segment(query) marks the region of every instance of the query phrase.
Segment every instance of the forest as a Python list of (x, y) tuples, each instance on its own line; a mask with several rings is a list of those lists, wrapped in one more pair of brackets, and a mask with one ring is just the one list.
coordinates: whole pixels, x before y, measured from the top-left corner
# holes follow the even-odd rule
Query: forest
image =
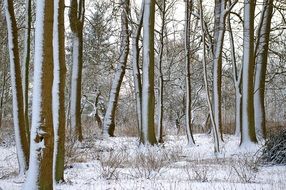
[(286, 25), (286, 0), (0, 0), (0, 190), (71, 190), (136, 189), (164, 190), (257, 189), (282, 190), (286, 189)]

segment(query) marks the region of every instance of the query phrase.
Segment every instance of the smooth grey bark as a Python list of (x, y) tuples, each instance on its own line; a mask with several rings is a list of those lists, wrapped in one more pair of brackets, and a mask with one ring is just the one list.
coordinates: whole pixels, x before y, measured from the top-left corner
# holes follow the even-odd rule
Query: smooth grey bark
[(112, 85), (109, 97), (109, 99), (106, 111), (104, 118), (103, 129), (103, 136), (108, 136), (112, 137), (114, 136), (115, 124), (115, 114), (119, 96), (121, 86), (125, 72), (128, 57), (129, 51), (129, 37), (128, 24), (129, 4), (129, 0), (121, 0), (120, 2), (122, 7), (121, 20), (121, 34), (120, 51), (120, 55), (119, 62), (116, 69), (115, 74)]
[(266, 127), (265, 123), (266, 119), (265, 112), (265, 106), (264, 102), (265, 98), (265, 82), (269, 50), (269, 40), (271, 28), (271, 22), (273, 10), (273, 0), (263, 0), (263, 9), (261, 15), (260, 21), (260, 25), (257, 34), (257, 38), (255, 55), (256, 55), (255, 79), (254, 86), (254, 101), (255, 123), (255, 127), (257, 136), (266, 139)]
[(143, 27), (143, 70), (142, 93), (142, 122), (143, 144), (149, 144), (153, 145), (158, 143), (157, 142), (155, 133), (154, 114), (155, 107), (154, 88), (154, 35), (155, 13), (155, 0), (145, 0), (144, 3)]
[(256, 135), (255, 131), (254, 110), (253, 98), (254, 96), (254, 76), (255, 59), (254, 44), (254, 18), (255, 6), (256, 4), (254, 0), (252, 1), (248, 0), (244, 0), (244, 18), (243, 41), (243, 58), (242, 81), (242, 124), (241, 139), (240, 146), (247, 146), (251, 143), (257, 143)]

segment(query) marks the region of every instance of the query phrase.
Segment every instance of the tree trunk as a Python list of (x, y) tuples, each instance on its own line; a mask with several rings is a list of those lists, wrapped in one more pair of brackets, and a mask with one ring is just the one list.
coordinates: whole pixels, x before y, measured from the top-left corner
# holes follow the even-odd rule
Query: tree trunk
[(53, 161), (54, 139), (52, 103), (53, 67), (53, 31), (53, 24), (54, 4), (54, 0), (46, 0), (44, 1), (38, 1), (36, 8), (35, 38), (35, 48), (34, 73), (32, 119), (31, 131), (30, 166), (27, 178), (23, 188), (25, 190), (47, 189), (52, 190), (53, 188)]
[(64, 17), (64, 0), (54, 0), (54, 25), (53, 32), (54, 36), (53, 40), (54, 56), (54, 71), (53, 94), (53, 112), (54, 134), (54, 155), (53, 160), (54, 158), (53, 164), (54, 178), (56, 182), (64, 181), (64, 169), (65, 147), (65, 125), (66, 127), (65, 120), (65, 79), (66, 75), (65, 54)]
[(142, 122), (143, 144), (149, 144), (153, 145), (157, 143), (155, 132), (154, 117), (155, 101), (154, 94), (154, 33), (155, 11), (155, 0), (145, 0), (144, 3), (143, 27), (143, 72), (142, 95)]
[(115, 113), (118, 102), (119, 95), (120, 89), (123, 79), (125, 72), (129, 50), (129, 39), (128, 24), (129, 4), (129, 0), (121, 0), (122, 11), (121, 18), (121, 36), (120, 55), (119, 62), (116, 69), (111, 89), (107, 108), (104, 119), (103, 131), (103, 135), (105, 136), (109, 136), (113, 137), (114, 136), (115, 124)]
[(235, 135), (238, 136), (240, 135), (242, 119), (241, 113), (242, 115), (242, 110), (241, 106), (242, 100), (241, 92), (242, 72), (242, 67), (239, 72), (238, 74), (238, 71), (236, 59), (235, 52), (234, 40), (230, 20), (230, 16), (228, 19), (228, 28), (230, 41), (231, 51), (231, 56), (233, 72), (233, 78), (235, 89)]
[(10, 62), (10, 70), (12, 90), (13, 100), (13, 116), (15, 135), (17, 154), (19, 166), (19, 173), (23, 175), (28, 168), (29, 162), (29, 149), (28, 140), (26, 134), (25, 120), (23, 100), (23, 94), (21, 74), (19, 53), (18, 38), (18, 30), (14, 10), (13, 4), (13, 0), (4, 0), (5, 8), (7, 25), (8, 35), (9, 48)]
[(81, 94), (82, 88), (81, 90), (83, 59), (83, 32), (85, 5), (85, 0), (71, 0), (71, 6), (69, 16), (70, 23), (72, 34), (73, 47), (72, 56), (73, 63), (72, 64), (71, 90), (71, 95), (70, 99), (71, 103), (70, 107), (71, 127), (73, 131), (74, 138), (81, 142), (83, 138), (82, 134), (81, 115)]
[(255, 143), (257, 142), (255, 130), (254, 116), (253, 93), (254, 88), (253, 87), (253, 81), (255, 61), (254, 48), (254, 21), (255, 1), (244, 0), (244, 19), (243, 42), (243, 56), (242, 91), (242, 124), (241, 139), (240, 146), (248, 146), (249, 143)]
[(255, 77), (254, 90), (254, 101), (255, 121), (255, 125), (256, 133), (258, 137), (266, 138), (265, 113), (264, 97), (265, 95), (265, 81), (267, 64), (268, 60), (269, 40), (271, 26), (271, 22), (273, 9), (273, 0), (264, 0), (263, 3), (264, 8), (262, 12), (260, 20), (260, 24), (257, 37), (258, 38), (256, 46), (256, 53), (255, 51), (256, 57)]
[(225, 28), (225, 14), (224, 12), (226, 7), (225, 3), (226, 4), (225, 0), (215, 0), (215, 10), (214, 15), (215, 13), (214, 32), (214, 49), (213, 56), (214, 54), (213, 65), (213, 99), (214, 119), (216, 124), (217, 130), (219, 136), (219, 140), (223, 141), (222, 130), (221, 112), (221, 108), (222, 100), (221, 102), (222, 90), (221, 86), (222, 78), (222, 54), (224, 38)]
[(191, 87), (191, 73), (190, 69), (191, 65), (190, 60), (191, 58), (190, 51), (190, 21), (192, 5), (192, 1), (188, 0), (186, 0), (185, 3), (185, 60), (186, 76), (185, 81), (186, 79), (186, 105), (185, 110), (186, 126), (186, 130), (188, 142), (188, 144), (193, 146), (195, 143), (193, 136), (192, 129), (192, 110)]
[(209, 90), (207, 76), (206, 59), (205, 61), (206, 55), (206, 48), (205, 35), (206, 29), (204, 23), (203, 17), (203, 13), (202, 0), (200, 0), (200, 17), (201, 29), (203, 45), (203, 58), (202, 63), (203, 61), (204, 82), (205, 88), (207, 95), (207, 100), (209, 111), (210, 118), (213, 129), (214, 143), (214, 151), (215, 153), (219, 153), (220, 151), (220, 142), (218, 132), (214, 118), (214, 113), (211, 102), (209, 92)]
[(30, 62), (31, 42), (31, 29), (32, 15), (31, 0), (26, 0), (26, 4), (25, 27), (25, 33), (23, 59), (22, 65), (23, 71), (23, 88), (24, 104), (25, 124), (26, 128), (27, 138), (30, 139), (30, 134), (29, 115), (29, 99), (28, 95), (29, 85), (29, 68)]
[(140, 52), (139, 45), (139, 41), (142, 27), (143, 19), (144, 5), (142, 2), (141, 10), (139, 18), (139, 24), (138, 26), (133, 28), (132, 37), (132, 49), (131, 54), (133, 73), (134, 84), (135, 90), (136, 104), (137, 116), (138, 130), (139, 140), (141, 144), (142, 142), (143, 137), (142, 134), (142, 109), (141, 105), (142, 97), (142, 87), (140, 70), (139, 61), (139, 56)]
[(158, 141), (159, 143), (163, 143), (164, 142), (163, 137), (163, 117), (164, 113), (163, 94), (163, 89), (164, 83), (162, 67), (163, 58), (164, 50), (164, 31), (166, 28), (165, 24), (166, 22), (166, 0), (162, 0), (161, 4), (158, 6), (162, 7), (160, 8), (161, 12), (160, 13), (162, 22), (161, 27), (160, 34), (159, 32), (160, 40), (160, 44), (159, 57), (158, 68), (159, 72), (158, 81), (159, 85), (158, 92), (158, 116), (157, 129), (158, 127)]

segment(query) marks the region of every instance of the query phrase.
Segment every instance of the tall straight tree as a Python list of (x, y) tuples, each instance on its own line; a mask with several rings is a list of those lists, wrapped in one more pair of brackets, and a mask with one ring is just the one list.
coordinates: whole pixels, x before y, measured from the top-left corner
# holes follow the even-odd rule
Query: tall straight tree
[(263, 0), (263, 9), (261, 15), (260, 21), (260, 25), (257, 34), (257, 40), (255, 52), (256, 58), (255, 76), (254, 91), (254, 101), (255, 121), (255, 125), (256, 133), (259, 137), (266, 138), (265, 114), (264, 95), (265, 97), (265, 85), (266, 71), (268, 59), (269, 45), (269, 39), (271, 28), (271, 22), (273, 10), (273, 0)]
[(235, 47), (234, 40), (231, 23), (230, 21), (230, 17), (229, 15), (228, 22), (228, 30), (230, 42), (231, 60), (232, 64), (233, 78), (235, 90), (235, 135), (238, 136), (240, 135), (241, 129), (241, 122), (242, 124), (241, 118), (242, 110), (241, 105), (242, 101), (241, 94), (242, 73), (242, 69), (238, 70), (238, 64), (237, 66)]
[(107, 108), (104, 119), (103, 130), (103, 135), (106, 136), (114, 136), (115, 124), (115, 113), (118, 101), (120, 89), (123, 79), (125, 72), (129, 50), (129, 37), (128, 26), (129, 4), (129, 0), (121, 0), (120, 3), (122, 8), (121, 19), (121, 36), (120, 51), (120, 55), (119, 62), (116, 69), (115, 74), (110, 93)]
[(185, 35), (184, 39), (185, 51), (185, 61), (186, 75), (185, 79), (186, 91), (186, 106), (185, 110), (186, 126), (186, 130), (188, 142), (189, 145), (194, 145), (195, 143), (193, 136), (192, 129), (192, 122), (191, 124), (192, 116), (192, 110), (191, 106), (192, 102), (191, 95), (191, 71), (190, 69), (191, 65), (190, 61), (191, 57), (190, 52), (191, 54), (190, 43), (190, 23), (192, 4), (192, 0), (185, 0)]
[(216, 125), (219, 138), (221, 141), (223, 139), (222, 134), (221, 110), (221, 98), (222, 92), (221, 88), (222, 76), (222, 53), (224, 37), (225, 29), (225, 13), (224, 13), (226, 5), (226, 0), (215, 0), (215, 8), (214, 13), (215, 17), (214, 26), (214, 37), (213, 58), (213, 102), (214, 116), (214, 120)]
[(72, 68), (71, 85), (70, 106), (71, 128), (75, 133), (75, 138), (81, 142), (83, 138), (82, 134), (81, 117), (81, 90), (83, 59), (83, 28), (84, 22), (85, 4), (85, 0), (70, 0), (70, 10), (69, 15), (70, 25), (72, 33), (72, 41), (73, 45), (72, 52)]
[(26, 180), (23, 189), (28, 190), (46, 189), (53, 190), (53, 158), (54, 138), (53, 125), (52, 102), (53, 68), (53, 32), (53, 28), (54, 0), (43, 0), (41, 1), (37, 1), (36, 8), (35, 38), (35, 49), (34, 72), (33, 97), (32, 104), (32, 123), (31, 128), (30, 151), (30, 166)]
[(243, 41), (243, 59), (242, 82), (242, 124), (241, 139), (241, 143), (240, 141), (241, 146), (246, 146), (250, 143), (255, 143), (257, 142), (255, 130), (254, 115), (253, 94), (254, 90), (253, 85), (255, 60), (254, 45), (254, 14), (256, 5), (255, 0), (244, 0), (244, 18)]
[(142, 3), (139, 15), (138, 21), (138, 26), (134, 26), (132, 29), (131, 38), (132, 38), (132, 42), (131, 57), (133, 74), (136, 102), (137, 120), (138, 126), (138, 130), (140, 142), (141, 143), (143, 138), (142, 135), (142, 111), (141, 107), (142, 97), (142, 87), (140, 69), (139, 59), (140, 51), (139, 44), (140, 36), (142, 28), (143, 20), (144, 5), (144, 1), (143, 0)]
[(144, 3), (143, 26), (143, 70), (142, 93), (142, 128), (143, 144), (150, 144), (152, 145), (157, 144), (155, 133), (154, 114), (155, 107), (154, 88), (154, 33), (155, 11), (155, 0), (145, 0)]
[(54, 168), (53, 166), (54, 175), (54, 179), (58, 182), (64, 180), (64, 169), (65, 147), (65, 87), (66, 68), (65, 61), (65, 52), (64, 19), (64, 0), (54, 0), (54, 26), (53, 31), (54, 65), (54, 71), (53, 94), (53, 113), (54, 135), (54, 155), (53, 159)]
[(13, 102), (13, 118), (15, 134), (15, 139), (17, 152), (17, 156), (19, 165), (19, 173), (23, 175), (28, 168), (29, 158), (29, 153), (28, 140), (26, 134), (25, 121), (23, 99), (23, 95), (21, 73), (19, 53), (18, 36), (18, 30), (14, 10), (13, 0), (5, 0), (4, 3), (6, 16), (6, 20), (7, 24), (9, 49), (10, 61), (10, 71), (12, 88)]
[(164, 35), (166, 28), (166, 0), (162, 0), (158, 2), (158, 5), (160, 12), (162, 24), (161, 22), (161, 28), (159, 32), (159, 36), (160, 40), (159, 45), (160, 43), (159, 51), (158, 70), (159, 70), (158, 75), (158, 81), (159, 85), (158, 90), (158, 98), (157, 102), (158, 106), (158, 120), (157, 124), (158, 132), (158, 141), (159, 143), (163, 143), (164, 142), (163, 137), (163, 116), (164, 110), (163, 97), (164, 91), (163, 93), (164, 88), (163, 67), (162, 69), (164, 50)]
[(28, 139), (30, 136), (29, 116), (29, 100), (28, 96), (29, 82), (29, 68), (30, 62), (31, 42), (31, 31), (32, 15), (32, 11), (31, 0), (26, 0), (26, 6), (25, 4), (26, 9), (25, 18), (25, 33), (23, 57), (22, 61), (23, 75), (23, 79), (22, 77), (23, 83), (23, 87), (24, 105), (25, 123), (27, 135)]

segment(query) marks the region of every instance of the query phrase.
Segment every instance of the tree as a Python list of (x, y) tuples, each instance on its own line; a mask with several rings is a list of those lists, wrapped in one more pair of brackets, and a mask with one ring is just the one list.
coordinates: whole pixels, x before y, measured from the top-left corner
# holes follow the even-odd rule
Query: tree
[(28, 96), (29, 82), (29, 69), (30, 61), (31, 41), (31, 33), (32, 15), (32, 11), (31, 0), (26, 0), (26, 6), (25, 4), (26, 9), (25, 18), (25, 26), (24, 47), (22, 63), (23, 73), (23, 87), (24, 105), (25, 123), (28, 140), (30, 138), (30, 134), (29, 117), (29, 100)]
[(63, 181), (64, 179), (64, 169), (65, 147), (65, 78), (66, 74), (65, 57), (65, 39), (64, 32), (65, 34), (64, 21), (64, 0), (54, 0), (54, 21), (53, 32), (54, 66), (54, 70), (53, 93), (53, 114), (54, 136), (54, 155), (53, 159), (54, 167), (53, 165), (54, 177), (56, 182)]
[(164, 105), (164, 101), (163, 97), (164, 91), (164, 86), (163, 69), (163, 65), (164, 45), (164, 35), (166, 28), (166, 11), (167, 13), (166, 6), (166, 0), (161, 0), (160, 2), (159, 0), (158, 6), (160, 11), (161, 21), (161, 27), (159, 33), (159, 45), (160, 43), (159, 51), (158, 70), (158, 96), (157, 100), (158, 108), (158, 120), (157, 124), (158, 132), (158, 141), (159, 143), (163, 143), (164, 142), (163, 137), (163, 125)]
[(52, 190), (53, 188), (53, 159), (54, 137), (53, 124), (52, 101), (53, 69), (53, 31), (53, 26), (54, 0), (46, 0), (44, 1), (38, 1), (36, 5), (35, 41), (34, 77), (33, 89), (32, 112), (31, 138), (30, 147), (30, 166), (27, 178), (23, 188), (25, 190), (47, 189)]
[(231, 56), (232, 69), (233, 73), (233, 78), (235, 90), (235, 135), (238, 136), (240, 135), (242, 119), (242, 110), (241, 105), (242, 101), (241, 92), (242, 74), (242, 67), (239, 71), (238, 68), (238, 67), (236, 59), (236, 54), (235, 49), (234, 40), (231, 23), (230, 20), (230, 16), (228, 19), (228, 30), (230, 42)]
[(243, 58), (242, 81), (242, 124), (241, 139), (240, 146), (246, 146), (250, 143), (255, 143), (257, 142), (255, 130), (254, 115), (253, 94), (254, 90), (253, 85), (254, 68), (255, 64), (254, 45), (254, 19), (255, 5), (255, 1), (244, 0), (244, 18), (243, 41)]
[(186, 106), (185, 110), (186, 126), (186, 130), (188, 142), (189, 145), (194, 145), (195, 143), (192, 132), (192, 110), (191, 85), (191, 73), (190, 69), (191, 67), (190, 62), (191, 57), (190, 52), (191, 54), (190, 43), (190, 21), (192, 5), (193, 2), (189, 0), (185, 0), (185, 45), (185, 61), (186, 75), (185, 79), (186, 91), (186, 102), (185, 100)]
[(139, 15), (138, 22), (137, 26), (133, 26), (131, 35), (132, 41), (131, 58), (134, 84), (134, 88), (136, 101), (137, 121), (139, 138), (140, 139), (140, 143), (143, 142), (142, 125), (142, 105), (141, 107), (142, 99), (142, 86), (140, 68), (139, 64), (140, 52), (139, 43), (142, 26), (143, 22), (144, 6), (144, 1), (142, 1), (142, 3)]
[(116, 108), (118, 101), (120, 89), (123, 79), (125, 72), (129, 50), (129, 37), (128, 26), (129, 4), (129, 0), (121, 0), (120, 3), (122, 7), (121, 20), (121, 32), (120, 53), (119, 62), (116, 69), (114, 78), (110, 92), (109, 99), (106, 111), (104, 118), (103, 131), (103, 135), (106, 136), (114, 136), (115, 124), (114, 119), (115, 121), (115, 114)]
[(269, 45), (269, 39), (271, 26), (271, 22), (273, 10), (273, 0), (263, 0), (263, 9), (261, 14), (260, 23), (257, 33), (257, 39), (255, 50), (256, 60), (255, 69), (254, 92), (254, 103), (255, 121), (255, 125), (256, 133), (259, 137), (266, 138), (266, 129), (265, 122), (266, 118), (264, 101), (265, 97), (265, 85), (266, 71), (268, 59)]
[(154, 33), (155, 11), (155, 0), (145, 0), (144, 3), (143, 26), (143, 70), (142, 93), (142, 128), (143, 144), (147, 144), (147, 143), (152, 145), (157, 144), (155, 133), (154, 114), (155, 105), (154, 92)]
[(85, 4), (85, 0), (70, 0), (70, 10), (69, 15), (70, 25), (72, 33), (72, 41), (73, 45), (72, 52), (72, 71), (71, 82), (70, 109), (71, 125), (71, 129), (75, 131), (75, 138), (81, 142), (83, 138), (82, 134), (81, 117), (81, 88), (82, 78), (83, 56), (83, 28), (84, 22)]
[(10, 58), (10, 69), (12, 89), (13, 99), (13, 116), (15, 135), (18, 162), (19, 164), (19, 173), (23, 175), (28, 168), (29, 164), (29, 153), (28, 140), (26, 135), (25, 118), (24, 114), (23, 97), (22, 83), (21, 74), (19, 53), (18, 36), (18, 30), (14, 10), (13, 0), (5, 0), (4, 2), (6, 17), (7, 26), (8, 34), (9, 52)]
[(222, 78), (222, 52), (224, 39), (225, 27), (225, 13), (226, 1), (224, 0), (215, 0), (215, 7), (214, 14), (215, 18), (214, 25), (214, 35), (213, 62), (213, 102), (214, 116), (214, 120), (216, 124), (217, 130), (219, 137), (220, 140), (223, 140), (222, 133), (221, 111), (221, 98), (222, 92), (221, 88)]

